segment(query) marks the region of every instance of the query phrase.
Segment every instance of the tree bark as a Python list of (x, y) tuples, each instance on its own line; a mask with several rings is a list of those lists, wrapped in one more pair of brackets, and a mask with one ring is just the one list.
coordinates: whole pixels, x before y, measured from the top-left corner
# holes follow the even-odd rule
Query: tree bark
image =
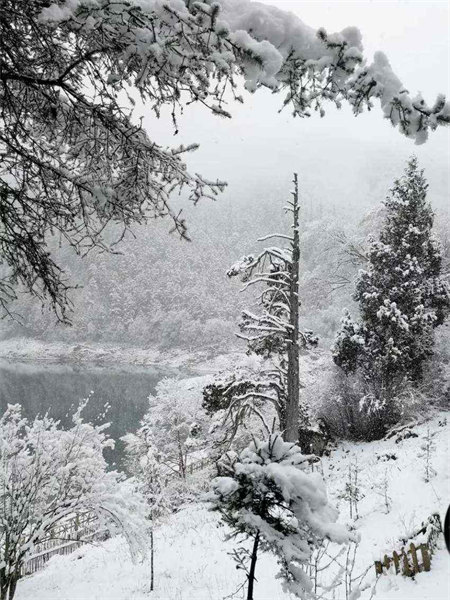
[(255, 537), (252, 551), (250, 567), (248, 577), (248, 585), (247, 600), (254, 600), (253, 596), (255, 576), (256, 565), (257, 559), (257, 554), (260, 535), (258, 531)]
[(6, 573), (6, 569), (2, 569), (0, 573), (0, 600), (13, 600), (16, 590), (17, 583), (19, 576), (20, 570), (17, 568), (15, 572), (11, 573), (7, 576)]
[(288, 350), (287, 391), (286, 422), (286, 427), (284, 431), (284, 437), (285, 441), (294, 442), (298, 442), (299, 416), (299, 323), (299, 265), (300, 253), (299, 230), (299, 209), (298, 186), (298, 176), (294, 172), (294, 189), (292, 193), (293, 198), (292, 207), (293, 214), (292, 257), (289, 298), (290, 296), (290, 336)]
[(19, 578), (18, 573), (14, 573), (14, 574), (11, 578), (9, 589), (8, 600), (13, 600), (13, 599), (15, 595), (18, 578)]
[(153, 525), (153, 521), (152, 524), (150, 532), (150, 591), (154, 591), (154, 544)]

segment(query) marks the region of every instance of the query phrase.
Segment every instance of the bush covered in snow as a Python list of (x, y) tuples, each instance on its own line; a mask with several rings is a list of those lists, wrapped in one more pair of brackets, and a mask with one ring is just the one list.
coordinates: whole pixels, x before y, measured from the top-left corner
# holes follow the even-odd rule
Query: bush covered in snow
[(155, 394), (149, 396), (149, 408), (136, 432), (127, 434), (122, 438), (125, 444), (126, 462), (129, 473), (134, 476), (152, 508), (152, 513), (170, 511), (182, 504), (193, 500), (201, 489), (205, 487), (208, 474), (195, 474), (195, 468), (201, 460), (206, 460), (211, 445), (208, 434), (210, 420), (201, 405), (203, 386), (209, 381), (209, 377), (197, 377), (182, 380), (173, 378), (164, 378), (158, 383)]
[(106, 425), (95, 426), (84, 422), (81, 415), (83, 405), (73, 414), (73, 426), (67, 430), (60, 429), (57, 422), (47, 416), (30, 421), (22, 416), (20, 405), (10, 405), (0, 420), (0, 495), (2, 499), (0, 506), (0, 598), (12, 600), (23, 562), (37, 543), (52, 537), (52, 529), (65, 519), (87, 511), (92, 511), (111, 528), (118, 528), (127, 538), (134, 556), (144, 548), (145, 544), (147, 507), (139, 493), (115, 471), (107, 471), (107, 465), (102, 451), (115, 443), (105, 433)]

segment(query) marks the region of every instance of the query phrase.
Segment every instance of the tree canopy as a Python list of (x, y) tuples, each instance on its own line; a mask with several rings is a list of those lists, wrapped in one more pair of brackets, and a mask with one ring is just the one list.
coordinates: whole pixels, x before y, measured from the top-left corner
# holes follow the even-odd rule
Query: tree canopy
[(61, 320), (67, 320), (67, 294), (70, 284), (47, 250), (48, 235), (58, 235), (82, 254), (94, 246), (111, 251), (121, 236), (111, 242), (104, 234), (109, 222), (120, 223), (123, 233), (134, 223), (165, 216), (172, 220), (174, 231), (187, 238), (185, 219), (171, 207), (170, 196), (186, 187), (193, 202), (218, 193), (226, 184), (188, 172), (182, 155), (197, 146), (163, 148), (151, 140), (139, 121), (133, 117), (134, 92), (159, 115), (163, 106), (170, 106), (175, 127), (177, 110), (187, 103), (198, 102), (219, 116), (230, 117), (226, 102), (231, 98), (242, 100), (237, 91), (237, 78), (242, 77), (249, 92), (262, 86), (286, 93), (282, 106), (289, 106), (295, 116), (309, 116), (316, 110), (323, 116), (323, 102), (349, 102), (356, 115), (379, 98), (384, 115), (404, 134), (420, 143), (426, 140), (429, 130), (450, 122), (449, 105), (441, 94), (431, 107), (418, 95), (413, 100), (392, 71), (386, 57), (379, 52), (370, 66), (363, 59), (360, 31), (351, 27), (331, 36), (322, 29), (316, 32), (288, 13), (248, 1), (132, 0), (121, 2), (106, 0), (76, 0), (53, 2), (46, 0), (3, 0), (1, 9), (0, 116), (0, 220), (0, 253), (7, 270), (0, 284), (0, 302), (6, 308), (18, 283), (42, 299), (47, 299)]
[(344, 317), (341, 330), (338, 334), (334, 350), (334, 361), (347, 373), (361, 370), (365, 378), (375, 386), (377, 398), (392, 393), (394, 384), (404, 378), (418, 381), (422, 378), (424, 362), (432, 356), (434, 339), (433, 329), (443, 324), (450, 311), (450, 291), (447, 282), (441, 276), (441, 248), (432, 233), (434, 214), (426, 198), (428, 186), (423, 171), (419, 169), (417, 159), (413, 157), (408, 163), (403, 177), (395, 181), (390, 194), (384, 202), (386, 211), (385, 222), (378, 240), (372, 243), (367, 251), (368, 261), (367, 270), (360, 271), (353, 298), (359, 303), (361, 322), (354, 322), (348, 313)]

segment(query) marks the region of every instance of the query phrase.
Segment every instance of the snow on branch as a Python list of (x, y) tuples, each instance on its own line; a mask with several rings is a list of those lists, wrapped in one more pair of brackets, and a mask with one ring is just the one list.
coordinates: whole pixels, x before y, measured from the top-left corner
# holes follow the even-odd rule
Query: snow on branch
[(283, 234), (279, 234), (277, 233), (275, 234), (269, 234), (265, 236), (258, 238), (257, 241), (265, 241), (272, 238), (279, 238), (286, 239), (292, 241), (294, 237)]
[[(370, 64), (364, 56), (361, 32), (355, 27), (347, 27), (337, 33), (328, 33), (322, 28), (316, 31), (290, 12), (271, 6), (245, 0), (226, 0), (199, 2), (186, 2), (182, 0), (132, 0), (126, 3), (112, 3), (108, 0), (100, 0), (94, 4), (85, 0), (72, 0), (66, 2), (57, 2), (42, 10), (40, 22), (54, 27), (69, 24), (71, 28), (98, 34), (100, 29), (107, 47), (114, 41), (118, 51), (116, 66), (110, 76), (114, 81), (128, 71), (143, 94), (150, 95), (150, 79), (164, 76), (167, 83), (175, 76), (180, 77), (180, 86), (192, 91), (195, 75), (189, 68), (197, 59), (189, 46), (195, 39), (195, 45), (203, 54), (197, 98), (215, 113), (224, 116), (230, 115), (223, 107), (223, 97), (214, 93), (204, 77), (214, 73), (220, 77), (242, 72), (247, 90), (254, 91), (262, 86), (287, 93), (283, 105), (290, 105), (294, 115), (304, 117), (317, 110), (323, 117), (323, 101), (330, 101), (339, 106), (347, 100), (356, 115), (372, 107), (375, 100), (379, 101), (385, 117), (405, 135), (422, 144), (427, 138), (429, 130), (450, 122), (450, 105), (441, 94), (431, 106), (419, 95), (412, 97), (392, 69), (388, 59), (382, 52), (376, 52)], [(116, 35), (120, 33), (122, 42), (118, 48)]]
[(59, 428), (59, 423), (46, 416), (30, 421), (22, 415), (22, 406), (10, 404), (0, 419), (0, 454), (2, 462), (0, 473), (0, 551), (2, 598), (9, 591), (9, 598), (13, 598), (16, 583), (24, 562), (37, 544), (49, 539), (54, 539), (54, 529), (69, 518), (86, 513), (94, 513), (102, 524), (118, 529), (127, 539), (134, 559), (140, 554), (145, 554), (147, 522), (147, 507), (142, 497), (124, 477), (115, 471), (108, 471), (102, 450), (115, 445), (105, 432), (107, 425), (92, 425), (83, 421), (81, 411), (87, 403), (83, 402), (73, 416), (71, 427), (65, 430)]
[[(243, 101), (236, 91), (239, 78), (251, 93), (263, 86), (285, 95), (281, 106), (290, 108), (294, 116), (309, 117), (316, 111), (323, 117), (325, 104), (348, 102), (356, 116), (379, 100), (384, 116), (405, 135), (422, 144), (431, 130), (450, 122), (450, 107), (442, 94), (429, 106), (421, 96), (412, 97), (392, 70), (386, 55), (377, 52), (371, 64), (363, 57), (360, 31), (352, 26), (332, 35), (320, 29), (316, 32), (289, 12), (245, 0), (226, 0), (198, 2), (183, 0), (60, 0), (52, 3), (30, 0), (23, 11), (23, 0), (11, 0), (3, 4), (0, 35), (7, 52), (2, 54), (0, 93), (2, 108), (0, 143), (5, 150), (0, 171), (0, 197), (7, 233), (0, 249), (12, 274), (0, 287), (0, 305), (8, 305), (17, 282), (42, 301), (48, 301), (60, 319), (67, 322), (68, 286), (59, 267), (47, 255), (45, 241), (48, 234), (58, 233), (81, 255), (93, 247), (113, 251), (103, 232), (111, 221), (120, 227), (119, 242), (133, 224), (164, 217), (173, 223), (172, 230), (188, 240), (186, 220), (170, 206), (172, 194), (186, 190), (194, 204), (205, 197), (214, 198), (225, 187), (225, 181), (212, 181), (188, 171), (183, 156), (198, 147), (194, 144), (176, 149), (164, 148), (152, 141), (133, 112), (136, 92), (159, 118), (167, 106), (177, 133), (177, 116), (185, 104), (199, 103), (218, 117), (231, 117), (230, 100)], [(125, 108), (122, 98), (125, 94), (129, 101)], [(290, 261), (288, 253), (279, 259)]]
[[(253, 92), (259, 85), (264, 85), (276, 91), (287, 90), (284, 105), (291, 105), (294, 116), (310, 116), (314, 110), (324, 115), (322, 101), (332, 101), (339, 107), (346, 100), (351, 106), (355, 115), (372, 108), (375, 100), (379, 101), (385, 117), (406, 136), (415, 139), (417, 144), (425, 143), (429, 131), (450, 123), (450, 105), (441, 93), (431, 106), (419, 94), (412, 98), (394, 72), (385, 53), (376, 52), (371, 64), (364, 58), (361, 32), (355, 27), (347, 27), (338, 33), (329, 34), (322, 28), (317, 31), (309, 27), (293, 14), (274, 7), (251, 2), (247, 0), (219, 0), (222, 11), (220, 16), (233, 33), (233, 42), (260, 60), (256, 65), (243, 63), (243, 69), (247, 88)], [(251, 37), (244, 34), (251, 31)]]

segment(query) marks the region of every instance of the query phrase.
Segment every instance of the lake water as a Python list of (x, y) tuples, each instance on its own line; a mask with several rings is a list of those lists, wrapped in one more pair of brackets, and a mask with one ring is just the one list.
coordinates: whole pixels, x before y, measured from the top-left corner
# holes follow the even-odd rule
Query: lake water
[[(38, 414), (42, 415), (48, 411), (49, 415), (60, 421), (63, 427), (71, 425), (70, 416), (78, 405), (80, 400), (91, 395), (91, 399), (83, 412), (84, 420), (99, 423), (110, 422), (109, 434), (116, 442), (116, 449), (105, 451), (105, 456), (111, 466), (122, 468), (123, 445), (118, 439), (126, 433), (135, 431), (148, 406), (148, 396), (154, 391), (157, 384), (164, 376), (179, 376), (179, 371), (153, 367), (95, 366), (83, 363), (77, 364), (49, 364), (0, 361), (0, 408), (3, 413), (8, 403), (13, 404), (18, 403), (22, 405), (24, 416), (32, 418)], [(111, 406), (104, 417), (105, 403)]]

